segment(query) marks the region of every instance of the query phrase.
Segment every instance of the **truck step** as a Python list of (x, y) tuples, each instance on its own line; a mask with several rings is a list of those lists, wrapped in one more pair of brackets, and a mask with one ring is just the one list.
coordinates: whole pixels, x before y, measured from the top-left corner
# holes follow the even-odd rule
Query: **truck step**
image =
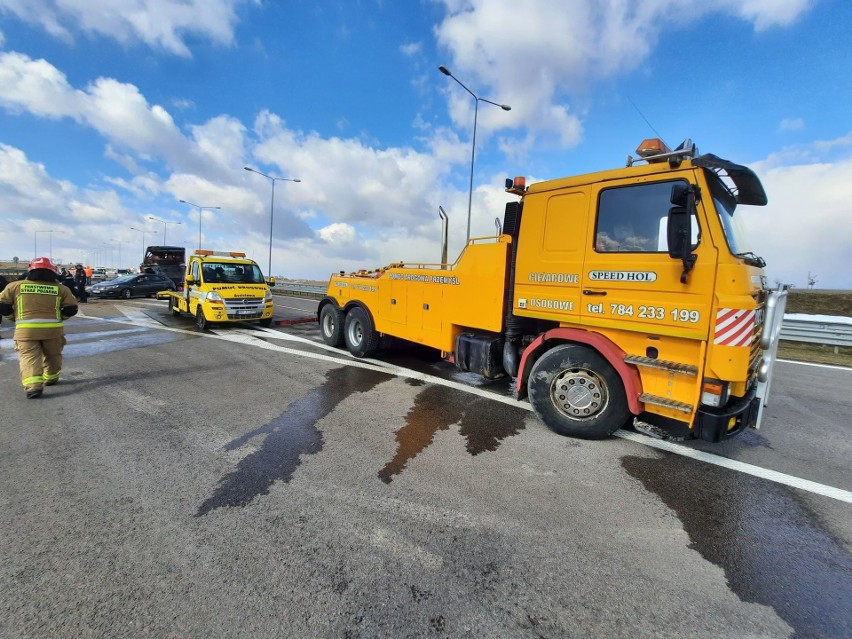
[(628, 355), (624, 357), (624, 362), (633, 365), (666, 370), (677, 373), (693, 376), (697, 376), (698, 370), (697, 366), (663, 360), (635, 355)]
[(635, 418), (633, 424), (635, 430), (651, 437), (662, 440), (678, 442), (685, 441), (686, 437), (682, 436), (673, 435), (661, 427), (642, 421), (638, 418)]
[(687, 413), (691, 413), (693, 409), (692, 405), (667, 398), (654, 395), (647, 393), (641, 393), (638, 398), (640, 402), (659, 406)]

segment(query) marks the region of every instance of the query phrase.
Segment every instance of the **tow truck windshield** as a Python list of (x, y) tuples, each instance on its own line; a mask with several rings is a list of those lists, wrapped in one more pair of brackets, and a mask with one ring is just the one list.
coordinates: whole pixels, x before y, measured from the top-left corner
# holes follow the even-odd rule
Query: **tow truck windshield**
[(748, 264), (760, 267), (766, 266), (765, 260), (749, 250), (750, 245), (742, 218), (734, 215), (737, 207), (736, 197), (715, 172), (705, 171), (710, 188), (713, 201), (723, 229), (727, 244), (732, 254), (742, 259)]
[(258, 266), (253, 264), (237, 264), (225, 262), (204, 262), (202, 269), (202, 276), (205, 282), (210, 283), (230, 283), (261, 284), (265, 283), (263, 276)]

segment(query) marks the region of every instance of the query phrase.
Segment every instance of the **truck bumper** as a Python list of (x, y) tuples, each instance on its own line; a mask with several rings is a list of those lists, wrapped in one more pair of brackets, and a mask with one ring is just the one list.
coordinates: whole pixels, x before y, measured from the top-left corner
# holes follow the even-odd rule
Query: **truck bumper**
[(724, 407), (717, 409), (705, 407), (699, 408), (695, 420), (695, 436), (702, 440), (716, 443), (735, 436), (747, 428), (754, 427), (757, 422), (761, 404), (760, 399), (756, 395), (757, 384), (753, 384), (746, 396), (739, 398), (735, 398)]

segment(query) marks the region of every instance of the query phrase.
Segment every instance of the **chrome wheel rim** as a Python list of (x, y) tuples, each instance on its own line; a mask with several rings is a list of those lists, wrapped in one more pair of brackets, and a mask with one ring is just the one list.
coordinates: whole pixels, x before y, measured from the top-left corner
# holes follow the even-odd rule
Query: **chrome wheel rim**
[(602, 377), (593, 371), (581, 368), (573, 368), (561, 371), (553, 380), (550, 391), (552, 403), (560, 412), (571, 419), (578, 420), (592, 419), (601, 413), (608, 405), (609, 397), (606, 384)]

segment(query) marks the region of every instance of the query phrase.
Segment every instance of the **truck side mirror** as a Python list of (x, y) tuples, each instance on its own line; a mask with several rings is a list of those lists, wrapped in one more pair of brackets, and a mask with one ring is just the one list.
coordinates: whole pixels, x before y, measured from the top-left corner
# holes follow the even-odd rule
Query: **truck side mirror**
[(692, 216), (689, 208), (676, 206), (671, 208), (668, 213), (667, 228), (668, 253), (670, 257), (683, 260), (683, 271), (680, 279), (681, 283), (686, 283), (688, 274), (694, 266), (697, 256), (691, 252), (692, 248)]
[(686, 283), (688, 274), (692, 269), (697, 259), (696, 255), (691, 253), (692, 245), (691, 239), (692, 235), (692, 215), (697, 214), (696, 202), (700, 201), (700, 190), (697, 185), (689, 184), (680, 181), (673, 184), (670, 198), (670, 202), (674, 205), (669, 211), (667, 223), (667, 234), (669, 257), (682, 259), (683, 265), (683, 271), (680, 279), (681, 283)]
[(672, 187), (670, 199), (671, 204), (677, 207), (686, 207), (687, 203), (687, 193), (688, 185), (683, 182), (677, 182)]
[(691, 215), (688, 214), (685, 207), (671, 207), (668, 213), (667, 228), (668, 253), (670, 257), (679, 259), (683, 256), (684, 250), (688, 251), (691, 247), (690, 243), (691, 233)]
[(194, 277), (191, 275), (187, 275), (185, 279), (186, 284), (189, 285), (194, 285), (196, 281)]

